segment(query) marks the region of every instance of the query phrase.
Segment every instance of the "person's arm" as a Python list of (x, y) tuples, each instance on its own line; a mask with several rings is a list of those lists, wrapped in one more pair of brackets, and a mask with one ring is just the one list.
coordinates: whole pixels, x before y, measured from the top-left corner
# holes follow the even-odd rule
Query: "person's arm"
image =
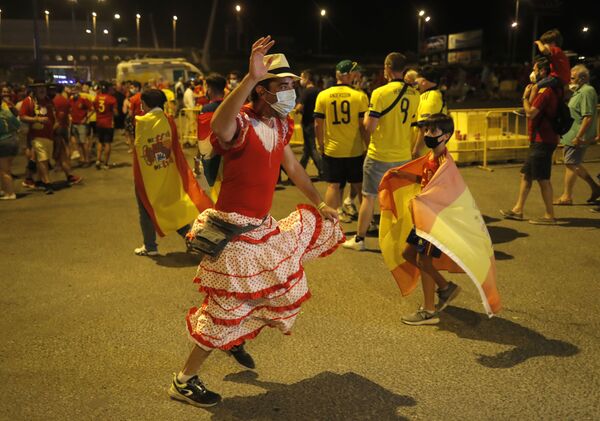
[(583, 138), (585, 134), (592, 122), (592, 117), (591, 115), (587, 115), (583, 117), (580, 128), (575, 137), (572, 141), (572, 144), (576, 146), (582, 144), (586, 143), (587, 139)]
[(528, 84), (530, 85), (527, 85), (524, 91), (522, 99), (523, 103), (523, 107), (527, 118), (533, 119), (539, 114), (539, 110), (530, 103), (530, 98), (531, 89), (533, 88), (533, 84)]
[(412, 158), (414, 159), (418, 157), (419, 153), (419, 151), (423, 148), (424, 144), (424, 128), (420, 127), (418, 127), (416, 131), (416, 137), (412, 152)]
[(370, 116), (368, 112), (365, 115), (364, 120), (363, 122), (365, 131), (368, 136), (367, 143), (367, 147), (370, 140), (370, 136), (374, 133), (379, 122), (379, 118)]
[(220, 142), (225, 144), (230, 143), (234, 140), (237, 130), (236, 118), (241, 108), (257, 83), (267, 72), (270, 62), (266, 63), (263, 62), (264, 57), (269, 50), (275, 43), (270, 36), (259, 38), (253, 45), (249, 63), (249, 72), (243, 79), (239, 85), (228, 95), (214, 113), (211, 123), (211, 129)]
[(317, 146), (320, 153), (323, 154), (324, 152), (324, 119), (315, 117), (314, 121), (315, 129), (315, 135), (317, 142)]
[(549, 45), (547, 44), (542, 43), (540, 40), (536, 40), (535, 43), (541, 55), (546, 55), (546, 56), (551, 54), (551, 51)]
[(333, 221), (337, 220), (338, 215), (336, 210), (326, 205), (323, 201), (319, 193), (312, 183), (309, 177), (304, 169), (297, 160), (290, 146), (286, 145), (283, 155), (282, 165), (288, 176), (294, 184), (317, 208), (324, 218)]

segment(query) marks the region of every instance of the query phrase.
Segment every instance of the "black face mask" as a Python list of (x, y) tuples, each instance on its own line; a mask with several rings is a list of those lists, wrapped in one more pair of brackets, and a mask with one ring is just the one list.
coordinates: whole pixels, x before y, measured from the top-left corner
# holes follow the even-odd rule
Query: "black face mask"
[(424, 140), (427, 147), (433, 149), (439, 145), (439, 143), (438, 139), (445, 134), (443, 134), (443, 133), (438, 136), (424, 136)]

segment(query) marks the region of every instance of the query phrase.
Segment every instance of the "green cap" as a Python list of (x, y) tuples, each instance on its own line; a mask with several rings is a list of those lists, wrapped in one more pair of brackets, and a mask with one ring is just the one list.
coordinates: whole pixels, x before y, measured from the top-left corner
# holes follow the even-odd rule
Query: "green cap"
[(336, 71), (338, 71), (342, 74), (347, 74), (355, 70), (357, 66), (357, 62), (354, 62), (350, 60), (341, 60), (336, 66)]

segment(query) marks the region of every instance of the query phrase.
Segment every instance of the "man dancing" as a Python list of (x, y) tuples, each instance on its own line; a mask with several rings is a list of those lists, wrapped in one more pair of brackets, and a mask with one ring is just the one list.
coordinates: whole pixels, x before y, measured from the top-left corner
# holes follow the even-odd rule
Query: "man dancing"
[[(284, 334), (289, 334), (303, 302), (310, 297), (303, 266), (307, 260), (330, 254), (345, 238), (337, 220), (337, 211), (325, 205), (305, 171), (296, 159), (288, 143), (292, 135), (293, 122), (287, 115), (296, 106), (293, 81), (300, 78), (292, 73), (284, 54), (265, 55), (275, 43), (268, 35), (252, 45), (248, 73), (217, 109), (211, 123), (213, 148), (223, 157), (223, 178), (219, 196), (214, 209), (208, 209), (199, 216), (191, 230), (192, 235), (203, 229), (208, 220), (217, 219), (242, 228), (252, 226), (257, 228), (232, 238), (218, 257), (205, 256), (199, 266), (195, 281), (206, 296), (200, 308), (191, 308), (187, 316), (187, 327), (194, 346), (181, 372), (175, 375), (169, 391), (170, 397), (198, 406), (212, 406), (220, 402), (221, 396), (207, 389), (197, 376), (198, 370), (214, 348), (229, 352), (244, 367), (254, 368), (254, 359), (243, 349), (244, 341), (255, 337), (266, 326), (279, 328)], [(301, 205), (288, 217), (278, 222), (269, 215), (280, 166), (284, 167), (290, 179), (315, 206)], [(252, 102), (244, 105), (249, 95)]]

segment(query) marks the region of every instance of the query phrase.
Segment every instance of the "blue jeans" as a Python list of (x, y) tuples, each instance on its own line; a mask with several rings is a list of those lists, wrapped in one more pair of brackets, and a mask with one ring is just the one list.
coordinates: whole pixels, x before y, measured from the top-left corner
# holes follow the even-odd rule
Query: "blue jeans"
[(318, 171), (319, 177), (322, 177), (323, 166), (322, 163), (322, 158), (316, 148), (315, 137), (315, 132), (314, 125), (303, 125), (302, 128), (304, 140), (304, 145), (303, 152), (300, 163), (304, 169), (307, 165), (311, 157)]
[[(156, 232), (152, 221), (142, 202), (136, 194), (137, 203), (138, 203), (139, 216), (139, 220), (143, 238), (144, 245), (147, 251), (157, 251), (158, 246), (156, 242)], [(185, 236), (191, 228), (189, 224), (186, 225), (178, 229), (177, 232), (181, 237), (185, 239)]]

